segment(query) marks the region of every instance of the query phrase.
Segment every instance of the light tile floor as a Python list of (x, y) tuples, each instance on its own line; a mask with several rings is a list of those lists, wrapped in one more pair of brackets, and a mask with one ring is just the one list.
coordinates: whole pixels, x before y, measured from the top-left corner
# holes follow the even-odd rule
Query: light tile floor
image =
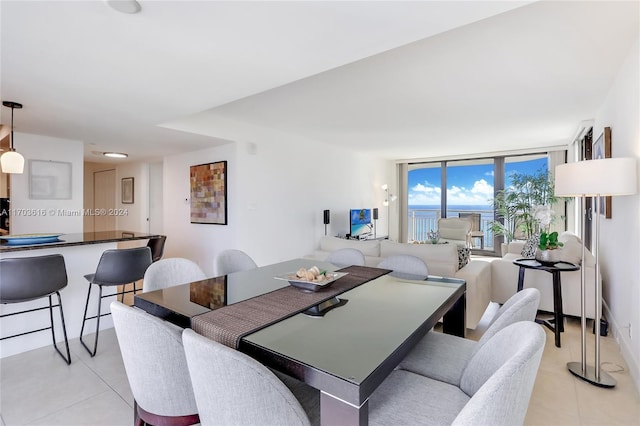
[[(92, 359), (76, 339), (70, 341), (73, 363), (68, 367), (50, 346), (3, 359), (0, 363), (0, 426), (24, 425), (61, 426), (86, 425), (130, 426), (133, 421), (133, 399), (127, 380), (114, 331), (110, 329), (101, 332), (98, 354)], [(572, 376), (566, 369), (566, 361), (580, 361), (580, 325), (577, 319), (569, 318), (562, 337), (562, 348), (555, 348), (552, 333), (546, 328), (547, 342), (525, 422), (528, 426), (571, 425), (640, 425), (640, 397), (633, 383), (614, 339), (609, 336), (602, 339), (601, 359), (604, 367), (619, 382), (614, 389), (603, 389), (588, 384)], [(478, 333), (470, 333), (471, 338), (477, 337)], [(592, 350), (591, 340), (588, 349)]]

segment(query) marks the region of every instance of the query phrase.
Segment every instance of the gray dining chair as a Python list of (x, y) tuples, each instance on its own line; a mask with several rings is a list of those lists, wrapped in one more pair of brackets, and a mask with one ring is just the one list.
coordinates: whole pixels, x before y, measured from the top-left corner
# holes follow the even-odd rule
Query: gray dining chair
[[(61, 254), (17, 258), (0, 259), (0, 304), (14, 304), (31, 301), (47, 297), (49, 302), (47, 306), (8, 313), (0, 315), (1, 318), (47, 309), (49, 310), (50, 326), (43, 328), (37, 328), (21, 333), (3, 337), (0, 340), (3, 340), (50, 329), (54, 347), (67, 364), (71, 364), (71, 360), (61, 297), (59, 291), (66, 287), (68, 282), (65, 261)], [(58, 348), (53, 317), (53, 307), (58, 307), (61, 321), (61, 325), (66, 351), (66, 355)], [(57, 304), (52, 304), (52, 297), (55, 293), (57, 297)], [(32, 323), (24, 321), (25, 326)]]
[(365, 259), (364, 254), (360, 251), (356, 249), (352, 248), (343, 248), (331, 252), (326, 260), (337, 267), (345, 267), (354, 265), (357, 266), (365, 266)]
[(156, 238), (150, 238), (147, 244), (151, 251), (152, 262), (156, 262), (160, 260), (164, 254), (164, 250), (166, 242), (166, 236), (160, 236)]
[(237, 272), (249, 270), (257, 268), (257, 265), (253, 259), (243, 251), (235, 249), (229, 249), (221, 252), (216, 258), (216, 270), (218, 276), (226, 275)]
[(421, 424), (440, 425), (523, 425), (546, 339), (544, 332), (540, 326), (529, 320), (512, 324), (493, 335), (471, 358), (464, 370), (459, 385), (446, 383), (405, 370), (394, 370), (374, 392), (369, 400), (369, 425), (377, 426)]
[(415, 256), (407, 255), (394, 255), (386, 258), (378, 264), (378, 268), (388, 269), (393, 271), (389, 274), (398, 278), (408, 279), (423, 280), (427, 278), (429, 274), (427, 265), (423, 260)]
[(151, 264), (147, 269), (144, 275), (143, 284), (143, 292), (157, 290), (177, 285), (203, 280), (207, 278), (205, 274), (197, 264), (189, 259), (179, 258), (162, 259)]
[(116, 333), (126, 373), (134, 399), (134, 425), (148, 424), (152, 425), (185, 426), (199, 423), (200, 420), (182, 343), (182, 329), (136, 308), (114, 301), (110, 306)]
[[(202, 425), (312, 425), (312, 418), (320, 419), (317, 414), (307, 413), (292, 391), (269, 369), (252, 358), (238, 351), (200, 335), (189, 329), (183, 331), (183, 341), (185, 354)], [(318, 396), (315, 404), (320, 404)]]
[(475, 341), (443, 333), (431, 331), (422, 339), (401, 362), (398, 368), (428, 377), (454, 385), (460, 384), (461, 377), (471, 358), (496, 334), (501, 330), (516, 322), (525, 321), (533, 322), (537, 312), (541, 293), (535, 288), (527, 288), (515, 294), (500, 308), (479, 340)]
[[(98, 263), (95, 273), (84, 275), (89, 284), (80, 335), (80, 342), (92, 357), (96, 355), (98, 343), (100, 326), (100, 318), (111, 313), (102, 313), (102, 298), (120, 295), (124, 300), (124, 293), (137, 293), (136, 281), (143, 279), (146, 270), (152, 263), (151, 251), (149, 247), (137, 247), (128, 249), (109, 249), (104, 251)], [(93, 349), (89, 348), (82, 338), (86, 322), (92, 319), (96, 319), (95, 337)], [(99, 290), (97, 305), (97, 314), (93, 316), (87, 316), (91, 293), (92, 285), (97, 285)], [(103, 287), (116, 287), (122, 285), (122, 291), (107, 295), (103, 295)], [(124, 287), (133, 282), (133, 290), (125, 291)]]

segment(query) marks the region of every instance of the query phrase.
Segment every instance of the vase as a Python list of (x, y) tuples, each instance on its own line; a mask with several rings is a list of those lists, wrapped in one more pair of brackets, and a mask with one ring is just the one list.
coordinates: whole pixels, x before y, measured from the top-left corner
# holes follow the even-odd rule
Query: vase
[(562, 253), (561, 249), (557, 248), (558, 249), (552, 249), (542, 250), (538, 249), (536, 250), (535, 259), (539, 262), (544, 265), (552, 265), (562, 260)]

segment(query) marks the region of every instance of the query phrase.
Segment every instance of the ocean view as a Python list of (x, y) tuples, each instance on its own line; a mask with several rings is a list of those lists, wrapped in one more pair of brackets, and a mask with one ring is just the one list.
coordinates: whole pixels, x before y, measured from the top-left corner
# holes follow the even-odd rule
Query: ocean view
[[(493, 210), (491, 205), (487, 204), (488, 205), (448, 205), (447, 207), (449, 212), (448, 217), (457, 217), (459, 212), (477, 212), (482, 214), (482, 221), (486, 220), (493, 221)], [(430, 217), (436, 219), (438, 218), (438, 214), (440, 210), (440, 205), (409, 205), (408, 208), (410, 217), (413, 211), (417, 217)]]

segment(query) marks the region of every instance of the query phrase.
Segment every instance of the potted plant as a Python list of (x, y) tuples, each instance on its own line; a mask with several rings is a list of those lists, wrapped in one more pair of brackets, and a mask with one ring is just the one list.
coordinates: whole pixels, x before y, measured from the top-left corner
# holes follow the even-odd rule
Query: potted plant
[(538, 245), (535, 256), (538, 261), (542, 263), (554, 263), (561, 260), (560, 248), (563, 246), (563, 242), (558, 241), (558, 231), (550, 232), (549, 228), (555, 216), (554, 211), (548, 206), (538, 206), (535, 211), (534, 218), (538, 221), (541, 228)]
[(498, 192), (492, 202), (497, 220), (493, 221), (490, 226), (495, 235), (504, 237), (504, 243), (507, 244), (517, 238), (528, 239), (539, 231), (539, 220), (535, 216), (536, 209), (540, 206), (550, 206), (558, 200), (553, 194), (553, 180), (549, 172), (541, 169), (532, 174), (514, 172), (511, 176), (511, 185), (507, 188)]

